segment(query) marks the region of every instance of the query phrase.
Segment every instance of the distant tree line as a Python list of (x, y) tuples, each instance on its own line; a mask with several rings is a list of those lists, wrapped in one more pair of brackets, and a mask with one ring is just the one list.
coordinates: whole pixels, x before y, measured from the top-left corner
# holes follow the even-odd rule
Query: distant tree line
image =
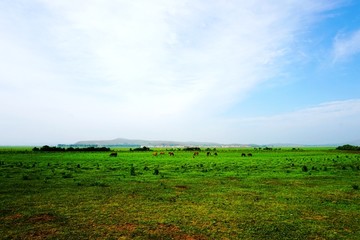
[(335, 149), (340, 150), (355, 151), (360, 151), (360, 146), (355, 146), (347, 144), (346, 145), (340, 146)]
[(77, 148), (70, 147), (68, 148), (57, 147), (53, 147), (46, 145), (39, 148), (38, 147), (34, 147), (32, 150), (35, 152), (107, 152), (111, 150), (110, 148), (104, 147), (95, 147)]
[(58, 144), (57, 147), (67, 148), (71, 147), (76, 148), (81, 148), (94, 147), (98, 147), (98, 145), (96, 144)]
[(186, 147), (182, 150), (187, 151), (201, 151), (200, 147)]
[(152, 150), (148, 147), (144, 146), (143, 147), (135, 148), (134, 149), (130, 148), (130, 151), (150, 151)]

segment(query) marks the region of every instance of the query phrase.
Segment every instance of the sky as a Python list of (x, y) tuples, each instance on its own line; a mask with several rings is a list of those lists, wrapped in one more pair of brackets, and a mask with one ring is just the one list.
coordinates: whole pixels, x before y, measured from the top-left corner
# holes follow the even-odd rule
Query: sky
[(82, 140), (108, 140), (118, 138), (153, 140), (194, 141), (204, 141), (221, 143), (260, 144), (289, 143), (304, 144), (336, 144), (360, 142), (360, 1), (352, 0), (258, 0), (246, 1), (224, 0), (31, 0), (0, 0), (0, 145), (41, 145), (70, 144)]

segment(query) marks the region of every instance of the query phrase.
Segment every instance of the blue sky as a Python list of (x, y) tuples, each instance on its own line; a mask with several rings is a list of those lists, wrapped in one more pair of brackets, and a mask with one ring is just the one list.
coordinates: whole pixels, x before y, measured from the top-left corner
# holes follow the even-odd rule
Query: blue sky
[(196, 141), (209, 141), (223, 143), (247, 143), (268, 144), (275, 143), (330, 144), (360, 142), (360, 2), (348, 0), (330, 1), (295, 0), (291, 1), (280, 0), (268, 1), (174, 0), (170, 1), (118, 0), (0, 0), (0, 105), (1, 109), (0, 128), (0, 145), (35, 145), (65, 143), (73, 143), (80, 140), (105, 140), (120, 137), (134, 139)]

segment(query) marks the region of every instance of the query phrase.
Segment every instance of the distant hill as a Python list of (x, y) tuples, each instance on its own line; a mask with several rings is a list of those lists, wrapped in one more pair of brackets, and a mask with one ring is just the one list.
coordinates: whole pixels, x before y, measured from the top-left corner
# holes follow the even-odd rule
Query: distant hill
[[(339, 146), (347, 144), (358, 146), (360, 145), (360, 140), (352, 141), (340, 144), (326, 144), (314, 145), (286, 143), (261, 144), (241, 144), (237, 143), (229, 144), (224, 144), (212, 142), (207, 142), (185, 141), (177, 141), (155, 140), (138, 140), (122, 138), (118, 138), (110, 140), (91, 140), (79, 141), (73, 144), (63, 146), (88, 146), (111, 147), (139, 147), (143, 146), (152, 147), (182, 147), (186, 146), (203, 147), (266, 147), (294, 147), (325, 146)], [(63, 145), (64, 144), (58, 144)]]
[(117, 139), (109, 140), (100, 140), (80, 141), (75, 143), (74, 145), (87, 145), (108, 146), (148, 146), (155, 147), (153, 146), (165, 147), (186, 146), (220, 146), (223, 144), (208, 142), (195, 142), (191, 141), (187, 142), (175, 141), (153, 140), (136, 140), (121, 138), (115, 138)]

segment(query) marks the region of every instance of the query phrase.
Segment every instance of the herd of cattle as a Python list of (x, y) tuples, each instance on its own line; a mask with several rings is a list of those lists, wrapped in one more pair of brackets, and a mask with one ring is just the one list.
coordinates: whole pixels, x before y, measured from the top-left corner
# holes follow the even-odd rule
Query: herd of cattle
[[(156, 152), (156, 151), (152, 153), (153, 156), (164, 155), (165, 155), (165, 152), (161, 151), (162, 152)], [(213, 154), (210, 152), (206, 152), (206, 156), (210, 156), (215, 155), (213, 156), (218, 156), (218, 154), (219, 153), (215, 152)], [(252, 153), (248, 153), (248, 154), (243, 153), (242, 152), (241, 157), (247, 157), (245, 156), (251, 157), (253, 156)], [(193, 158), (194, 158), (200, 154), (199, 151), (195, 151), (193, 154)], [(117, 157), (117, 152), (113, 152), (108, 156), (113, 157)], [(168, 152), (169, 156), (175, 156), (174, 152)]]
[[(160, 153), (156, 152), (152, 152), (154, 153), (151, 155), (156, 156), (161, 155), (165, 155), (165, 152), (158, 152)], [(174, 152), (168, 152), (169, 156), (175, 156)]]

